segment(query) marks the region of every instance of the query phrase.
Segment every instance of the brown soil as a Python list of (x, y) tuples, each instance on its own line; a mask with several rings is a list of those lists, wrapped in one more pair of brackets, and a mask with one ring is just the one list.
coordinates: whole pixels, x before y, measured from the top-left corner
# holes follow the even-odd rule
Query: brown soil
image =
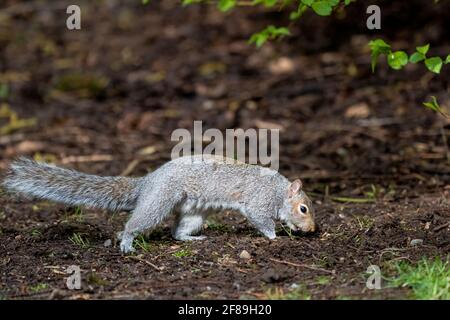
[[(385, 277), (393, 275), (392, 262), (402, 260), (414, 262), (423, 257), (446, 257), (450, 251), (450, 162), (445, 140), (450, 138), (450, 121), (420, 106), (430, 95), (435, 95), (443, 107), (450, 107), (448, 66), (436, 77), (419, 65), (395, 72), (381, 62), (374, 75), (370, 71), (370, 56), (365, 46), (368, 40), (378, 36), (389, 40), (396, 49), (414, 50), (414, 44), (430, 42), (433, 54), (444, 56), (450, 51), (447, 32), (450, 26), (445, 14), (450, 9), (448, 4), (429, 5), (427, 1), (412, 1), (404, 4), (384, 2), (383, 29), (378, 33), (365, 30), (365, 1), (351, 5), (343, 19), (308, 17), (293, 29), (294, 37), (256, 49), (246, 43), (250, 34), (269, 24), (283, 25), (285, 14), (244, 9), (225, 15), (203, 5), (184, 9), (170, 1), (143, 6), (139, 2), (111, 1), (105, 2), (79, 1), (82, 11), (82, 31), (68, 31), (65, 27), (66, 0), (32, 2), (7, 0), (0, 5), (0, 85), (7, 83), (9, 94), (1, 98), (4, 108), (16, 111), (19, 118), (36, 120), (14, 131), (9, 116), (0, 117), (0, 128), (11, 127), (0, 135), (0, 168), (3, 172), (10, 160), (19, 155), (32, 156), (91, 173), (142, 175), (170, 159), (170, 132), (179, 127), (191, 128), (194, 120), (204, 120), (203, 128), (281, 127), (280, 172), (290, 178), (301, 178), (314, 199), (320, 228), (315, 234), (290, 236), (281, 229), (275, 242), (262, 238), (236, 212), (214, 216), (204, 232), (209, 238), (203, 242), (181, 243), (170, 239), (170, 220), (146, 237), (149, 247), (133, 256), (123, 256), (119, 251), (114, 234), (122, 229), (128, 215), (85, 209), (81, 212), (56, 204), (29, 200), (6, 193), (0, 194), (0, 298), (65, 298), (69, 299), (116, 298), (270, 298), (281, 289), (286, 293), (297, 283), (298, 298), (403, 298), (409, 295), (408, 289), (367, 290), (365, 271), (370, 264), (379, 265)], [(78, 264), (82, 271), (82, 290), (67, 290), (65, 268)], [(87, 246), (71, 243), (74, 233), (82, 236)], [(366, 199), (367, 203), (344, 202), (339, 197)], [(423, 245), (411, 246), (412, 239), (423, 239)], [(250, 254), (250, 259), (239, 258), (244, 249)], [(110, 238), (112, 246), (103, 245)]]

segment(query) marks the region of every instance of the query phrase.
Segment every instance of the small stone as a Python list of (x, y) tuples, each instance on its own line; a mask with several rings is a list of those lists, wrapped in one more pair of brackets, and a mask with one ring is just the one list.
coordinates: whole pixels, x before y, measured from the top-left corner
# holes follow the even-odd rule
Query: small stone
[(112, 243), (111, 239), (107, 239), (104, 243), (104, 245), (103, 243), (104, 247), (110, 247)]
[(286, 74), (291, 73), (296, 70), (295, 69), (295, 65), (292, 59), (291, 59), (287, 57), (281, 57), (269, 63), (269, 69), (272, 74)]
[(251, 259), (251, 255), (247, 252), (249, 251), (244, 250), (240, 253), (239, 257), (242, 259), (247, 260)]
[(423, 239), (413, 239), (412, 241), (411, 239), (410, 245), (413, 246), (422, 245), (423, 243)]
[(365, 118), (369, 117), (370, 113), (370, 109), (368, 104), (364, 102), (360, 103), (358, 103), (348, 107), (345, 113), (345, 117), (348, 118)]
[(298, 284), (294, 283), (290, 285), (289, 288), (289, 289), (294, 290), (298, 289), (300, 286)]
[(215, 102), (212, 100), (207, 100), (203, 102), (202, 107), (205, 110), (213, 110), (215, 107)]

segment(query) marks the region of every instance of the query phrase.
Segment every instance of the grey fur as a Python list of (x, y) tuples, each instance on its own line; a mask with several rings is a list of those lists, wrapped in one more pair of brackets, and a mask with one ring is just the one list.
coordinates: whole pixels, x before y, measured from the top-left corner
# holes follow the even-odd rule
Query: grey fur
[[(34, 196), (73, 205), (84, 205), (114, 210), (133, 210), (132, 215), (125, 227), (120, 247), (123, 252), (133, 251), (132, 242), (140, 232), (154, 228), (172, 213), (177, 215), (172, 234), (176, 240), (203, 240), (205, 236), (194, 236), (201, 228), (206, 217), (212, 212), (226, 209), (237, 210), (243, 215), (264, 235), (270, 239), (275, 239), (275, 220), (282, 220), (293, 230), (314, 231), (314, 214), (311, 201), (302, 190), (301, 182), (297, 180), (291, 183), (282, 175), (270, 169), (242, 163), (229, 159), (212, 156), (189, 156), (172, 160), (146, 176), (137, 179), (121, 177), (100, 177), (23, 159), (14, 162), (3, 184), (8, 189)], [(308, 207), (307, 213), (300, 212), (300, 205)]]
[(135, 206), (139, 193), (140, 179), (127, 178), (123, 177), (104, 177), (86, 174), (70, 169), (65, 169), (49, 164), (36, 162), (32, 160), (24, 158), (20, 158), (12, 163), (3, 182), (3, 186), (8, 190), (15, 191), (38, 198), (46, 199), (71, 205), (81, 205), (90, 207), (107, 209), (112, 211), (123, 210), (132, 210)]

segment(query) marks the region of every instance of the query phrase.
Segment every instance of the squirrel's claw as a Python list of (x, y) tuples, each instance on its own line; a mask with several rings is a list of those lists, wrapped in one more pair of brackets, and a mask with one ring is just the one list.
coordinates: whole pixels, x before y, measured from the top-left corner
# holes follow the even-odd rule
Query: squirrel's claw
[(133, 247), (133, 237), (129, 237), (122, 235), (122, 240), (120, 244), (120, 250), (124, 253), (130, 253), (135, 252), (135, 249)]

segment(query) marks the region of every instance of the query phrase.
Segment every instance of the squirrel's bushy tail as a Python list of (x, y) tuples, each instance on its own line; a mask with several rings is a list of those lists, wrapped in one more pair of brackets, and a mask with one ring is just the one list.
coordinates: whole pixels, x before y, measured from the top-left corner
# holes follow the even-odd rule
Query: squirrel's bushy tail
[(139, 194), (140, 184), (140, 178), (112, 177), (105, 177), (81, 173), (77, 171), (69, 169), (64, 169), (50, 164), (40, 163), (24, 158), (20, 158), (12, 163), (2, 184), (6, 189), (19, 192), (27, 195), (72, 205), (84, 205), (89, 207), (106, 209), (114, 211), (121, 210), (132, 210), (135, 206)]

